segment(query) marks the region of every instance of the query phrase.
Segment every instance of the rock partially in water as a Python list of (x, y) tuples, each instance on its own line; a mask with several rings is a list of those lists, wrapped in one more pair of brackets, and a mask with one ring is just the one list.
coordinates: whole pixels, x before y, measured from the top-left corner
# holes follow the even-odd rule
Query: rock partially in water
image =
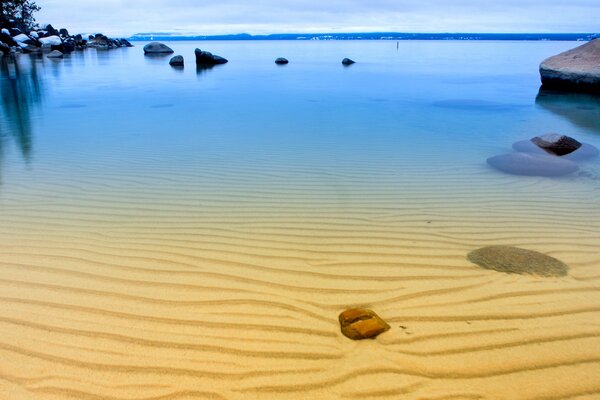
[(276, 65), (277, 64), (280, 65), (284, 65), (289, 63), (289, 62), (286, 58), (280, 57), (275, 60)]
[(580, 46), (549, 58), (545, 60), (541, 63), (539, 68), (543, 87), (560, 89), (564, 90), (581, 91), (596, 93), (600, 93), (600, 39), (596, 39)]
[(478, 249), (468, 254), (468, 260), (486, 269), (490, 269), (506, 273), (523, 274), (527, 274), (547, 277), (566, 276), (568, 272), (569, 268), (566, 264), (557, 259), (538, 252), (509, 246), (490, 246)]
[(539, 147), (547, 152), (555, 155), (562, 156), (573, 152), (580, 148), (582, 144), (576, 140), (568, 136), (559, 134), (545, 134), (547, 135), (537, 136), (531, 139), (532, 142)]
[(347, 337), (353, 340), (359, 340), (373, 338), (390, 329), (389, 325), (379, 317), (376, 313), (371, 310), (359, 308), (355, 308), (346, 310), (339, 315), (339, 320), (341, 328), (341, 332)]
[(59, 58), (63, 58), (63, 53), (57, 50), (54, 50), (48, 54), (47, 57), (50, 58), (58, 59)]
[(355, 61), (352, 61), (354, 60), (348, 58), (344, 58), (342, 61), (342, 64), (346, 66), (347, 66), (351, 65), (355, 63)]
[(541, 176), (550, 177), (566, 175), (576, 172), (579, 168), (575, 162), (569, 160), (544, 154), (514, 152), (495, 156), (488, 159), (487, 163), (494, 168), (506, 173), (515, 175), (532, 176)]
[(200, 66), (211, 66), (220, 64), (224, 64), (228, 62), (228, 60), (222, 57), (211, 53), (197, 48), (195, 51), (196, 60), (196, 64)]
[(169, 54), (174, 52), (171, 48), (162, 43), (158, 42), (152, 42), (150, 43), (145, 45), (143, 49), (145, 54)]
[[(582, 142), (580, 147), (576, 150), (568, 154), (561, 157), (561, 158), (566, 159), (573, 161), (583, 161), (592, 158), (596, 157), (600, 154), (600, 150), (594, 146), (588, 143)], [(516, 142), (512, 145), (514, 150), (521, 152), (539, 154), (548, 154), (547, 152), (539, 147), (530, 140), (524, 140)]]
[(174, 67), (183, 67), (184, 65), (184, 60), (183, 56), (179, 55), (176, 55), (170, 59), (169, 64)]

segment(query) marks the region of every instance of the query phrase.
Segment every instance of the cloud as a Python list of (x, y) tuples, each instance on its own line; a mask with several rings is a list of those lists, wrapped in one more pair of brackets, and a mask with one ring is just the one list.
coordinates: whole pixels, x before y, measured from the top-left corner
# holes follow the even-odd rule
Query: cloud
[(244, 0), (130, 0), (75, 1), (71, 0), (37, 0), (43, 9), (38, 16), (38, 22), (49, 22), (58, 27), (66, 27), (74, 32), (101, 32), (117, 35), (128, 35), (139, 32), (171, 32), (205, 34), (235, 33), (332, 32), (390, 31), (412, 32), (600, 32), (600, 2), (587, 0), (507, 0), (503, 1), (469, 0), (421, 0), (256, 0), (252, 2)]

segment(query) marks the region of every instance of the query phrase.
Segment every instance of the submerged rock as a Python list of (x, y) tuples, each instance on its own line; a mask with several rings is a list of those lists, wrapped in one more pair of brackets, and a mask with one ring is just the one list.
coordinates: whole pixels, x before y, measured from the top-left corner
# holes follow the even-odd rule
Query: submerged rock
[(171, 48), (159, 42), (151, 42), (153, 43), (146, 44), (143, 49), (145, 54), (169, 54), (174, 52)]
[(217, 55), (213, 55), (211, 52), (203, 51), (197, 48), (195, 51), (196, 60), (196, 64), (202, 66), (209, 66), (221, 64), (224, 64), (228, 62), (228, 60), (222, 57)]
[(184, 60), (183, 56), (179, 55), (175, 55), (177, 56), (172, 57), (169, 62), (170, 65), (176, 67), (183, 67), (184, 65)]
[(384, 321), (374, 312), (368, 309), (357, 308), (346, 310), (339, 315), (339, 320), (341, 328), (341, 332), (347, 337), (353, 340), (359, 340), (373, 338), (390, 329), (390, 326)]
[(57, 50), (54, 50), (48, 54), (47, 57), (50, 58), (63, 58), (63, 53)]
[(348, 58), (344, 58), (342, 61), (342, 64), (346, 66), (351, 65), (355, 63), (355, 61), (352, 61), (354, 60)]
[(542, 176), (549, 177), (566, 175), (576, 172), (579, 168), (575, 162), (565, 159), (545, 154), (515, 152), (500, 155), (489, 158), (486, 162), (492, 167), (508, 174), (530, 176)]
[(596, 39), (577, 47), (544, 60), (539, 67), (542, 84), (544, 88), (552, 88), (577, 91), (584, 91), (596, 93), (600, 93), (600, 39)]
[(566, 264), (559, 260), (539, 252), (508, 246), (490, 246), (478, 249), (468, 254), (468, 260), (486, 269), (490, 269), (505, 273), (526, 274), (548, 277), (555, 276), (566, 276), (568, 272), (569, 268)]
[(275, 61), (276, 64), (281, 65), (288, 64), (289, 62), (286, 58), (280, 57), (281, 58), (277, 58)]
[(571, 153), (580, 148), (582, 144), (576, 140), (568, 136), (559, 134), (545, 134), (547, 135), (538, 136), (531, 139), (532, 142), (539, 147), (547, 152), (555, 155), (562, 156)]

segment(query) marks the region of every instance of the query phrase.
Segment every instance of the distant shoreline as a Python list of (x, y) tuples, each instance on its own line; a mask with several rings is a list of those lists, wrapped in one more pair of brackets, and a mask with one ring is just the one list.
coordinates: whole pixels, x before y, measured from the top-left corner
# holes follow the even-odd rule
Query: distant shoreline
[(421, 40), (467, 40), (474, 41), (479, 40), (544, 41), (588, 41), (600, 37), (600, 33), (550, 33), (546, 34), (532, 33), (525, 33), (521, 34), (513, 33), (500, 34), (496, 33), (409, 33), (387, 32), (357, 33), (322, 33), (300, 34), (278, 34), (260, 35), (240, 34), (218, 35), (178, 35), (161, 32), (157, 33), (139, 33), (131, 36), (128, 40), (143, 41), (153, 40), (176, 41), (183, 41), (252, 40), (256, 41), (263, 40), (269, 40), (273, 41), (280, 40), (383, 40), (398, 41)]

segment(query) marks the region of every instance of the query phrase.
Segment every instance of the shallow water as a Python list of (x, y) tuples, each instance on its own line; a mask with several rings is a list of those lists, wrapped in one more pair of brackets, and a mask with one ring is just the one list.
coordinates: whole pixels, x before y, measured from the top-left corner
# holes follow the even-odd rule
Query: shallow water
[[(430, 399), (593, 398), (600, 395), (600, 248), (600, 159), (580, 163), (579, 173), (559, 178), (510, 176), (491, 169), (484, 160), (510, 150), (513, 142), (548, 132), (561, 132), (600, 148), (600, 99), (592, 96), (539, 93), (538, 62), (578, 44), (566, 42), (399, 42), (308, 42), (296, 42), (173, 42), (168, 44), (187, 59), (185, 69), (169, 68), (168, 57), (143, 57), (141, 41), (133, 48), (75, 53), (60, 61), (21, 55), (16, 66), (2, 59), (0, 134), (0, 360), (0, 398), (22, 399), (105, 398), (336, 398), (371, 395), (386, 398)], [(475, 248), (496, 244), (519, 246), (552, 255), (572, 267), (567, 278), (543, 278), (502, 274), (477, 268), (465, 258)], [(337, 314), (349, 306), (371, 307), (393, 327), (374, 341), (352, 342), (340, 335)], [(229, 64), (197, 71), (192, 54), (195, 46), (226, 57)], [(280, 55), (291, 60), (285, 67), (273, 64)], [(358, 62), (347, 68), (340, 64), (345, 56)]]

